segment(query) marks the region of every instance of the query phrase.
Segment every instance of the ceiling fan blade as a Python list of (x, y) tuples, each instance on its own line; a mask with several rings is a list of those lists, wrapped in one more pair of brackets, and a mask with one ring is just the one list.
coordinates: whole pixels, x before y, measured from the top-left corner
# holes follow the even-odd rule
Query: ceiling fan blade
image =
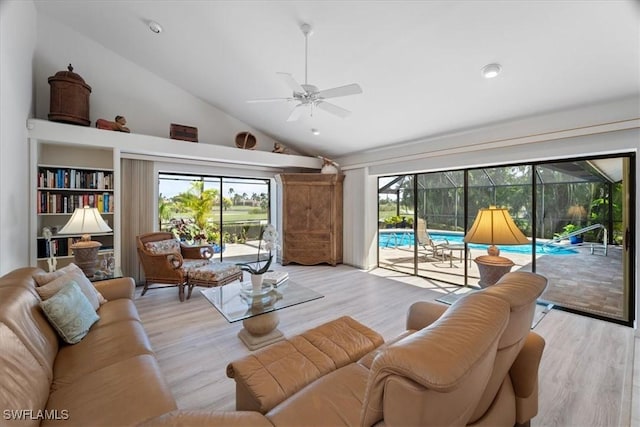
[(338, 97), (357, 94), (363, 93), (361, 88), (358, 84), (355, 83), (347, 85), (324, 90), (317, 93), (318, 97), (326, 99), (329, 98)]
[(295, 80), (291, 74), (280, 72), (276, 73), (279, 74), (287, 85), (290, 88), (296, 93), (301, 93), (305, 94), (306, 92), (304, 88)]
[(351, 113), (350, 111), (336, 105), (323, 101), (319, 101), (314, 104), (319, 108), (337, 116), (344, 118), (348, 117)]
[(248, 100), (245, 102), (250, 103), (266, 103), (271, 102), (288, 101), (292, 101), (296, 99), (292, 98), (266, 98), (264, 99), (258, 99)]
[(299, 119), (303, 111), (304, 106), (303, 104), (299, 104), (294, 107), (286, 121), (289, 122), (295, 121)]

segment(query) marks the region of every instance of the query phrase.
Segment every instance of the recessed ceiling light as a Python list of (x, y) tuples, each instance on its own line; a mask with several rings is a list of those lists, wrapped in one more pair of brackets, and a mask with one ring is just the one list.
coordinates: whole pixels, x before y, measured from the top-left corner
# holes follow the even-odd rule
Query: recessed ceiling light
[(495, 77), (499, 75), (502, 69), (501, 65), (496, 63), (492, 63), (492, 64), (485, 65), (481, 70), (482, 76), (485, 78), (490, 79)]
[(311, 128), (311, 132), (313, 135), (317, 135), (316, 136), (320, 134), (320, 131), (317, 129), (313, 128), (312, 130)]
[(158, 23), (154, 21), (149, 21), (149, 25), (148, 23), (149, 28), (152, 32), (157, 34), (161, 33), (163, 29), (161, 25)]

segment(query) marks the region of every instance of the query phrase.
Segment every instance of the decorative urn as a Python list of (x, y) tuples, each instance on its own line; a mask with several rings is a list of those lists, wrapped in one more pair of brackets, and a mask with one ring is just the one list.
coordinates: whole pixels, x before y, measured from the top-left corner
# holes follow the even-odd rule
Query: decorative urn
[(50, 111), (47, 118), (52, 121), (89, 126), (91, 123), (89, 116), (89, 98), (91, 91), (91, 87), (85, 83), (84, 78), (73, 72), (73, 68), (70, 63), (67, 71), (61, 71), (48, 78), (50, 86)]

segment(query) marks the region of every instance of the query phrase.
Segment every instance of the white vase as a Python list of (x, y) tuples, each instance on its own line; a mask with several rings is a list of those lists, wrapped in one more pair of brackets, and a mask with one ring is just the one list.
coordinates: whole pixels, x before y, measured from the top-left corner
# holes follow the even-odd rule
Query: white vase
[(251, 279), (252, 287), (253, 291), (258, 291), (262, 290), (262, 287), (264, 276), (263, 274), (251, 274)]

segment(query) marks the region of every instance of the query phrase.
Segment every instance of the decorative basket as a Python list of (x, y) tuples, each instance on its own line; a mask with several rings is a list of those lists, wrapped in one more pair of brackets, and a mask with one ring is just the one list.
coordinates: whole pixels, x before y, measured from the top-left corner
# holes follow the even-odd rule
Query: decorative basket
[(235, 141), (236, 147), (244, 149), (254, 150), (257, 144), (257, 141), (255, 136), (249, 132), (241, 132), (236, 135)]

